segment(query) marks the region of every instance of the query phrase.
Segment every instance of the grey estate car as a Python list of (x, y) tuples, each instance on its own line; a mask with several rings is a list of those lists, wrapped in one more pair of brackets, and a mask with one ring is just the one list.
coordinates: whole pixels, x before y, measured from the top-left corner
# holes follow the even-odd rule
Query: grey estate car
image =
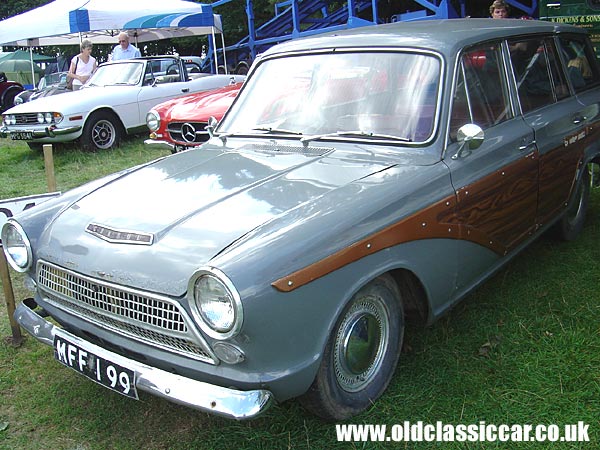
[(295, 40), (274, 47), (262, 55), (230, 109), (203, 146), (142, 165), (87, 184), (11, 218), (2, 229), (3, 246), (12, 267), (28, 275), (36, 293), (21, 303), (14, 316), (37, 339), (53, 347), (57, 361), (130, 398), (142, 390), (200, 410), (235, 418), (254, 418), (273, 403), (298, 396), (307, 409), (328, 420), (342, 420), (364, 411), (384, 392), (397, 366), (406, 323), (410, 320), (433, 321), (548, 229), (566, 241), (575, 238), (583, 226), (590, 189), (590, 165), (600, 163), (600, 73), (590, 42), (581, 28), (534, 21), (473, 19), (386, 24)]

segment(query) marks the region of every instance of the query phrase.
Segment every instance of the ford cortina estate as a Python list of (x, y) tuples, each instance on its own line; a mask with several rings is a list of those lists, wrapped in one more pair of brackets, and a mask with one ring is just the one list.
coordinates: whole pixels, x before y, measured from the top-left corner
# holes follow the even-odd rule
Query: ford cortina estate
[(13, 268), (26, 274), (36, 291), (16, 309), (16, 320), (37, 339), (51, 346), (60, 363), (125, 396), (137, 399), (141, 390), (201, 410), (233, 418), (252, 418), (274, 403), (297, 397), (307, 409), (328, 420), (343, 420), (370, 408), (402, 367), (401, 349), (407, 322), (433, 322), (545, 231), (570, 241), (583, 229), (591, 183), (589, 166), (600, 163), (600, 71), (587, 34), (577, 27), (534, 21), (472, 19), (387, 24), (299, 39), (270, 48), (254, 65), (238, 96), (204, 145), (87, 184), (11, 218), (2, 229), (3, 248)]

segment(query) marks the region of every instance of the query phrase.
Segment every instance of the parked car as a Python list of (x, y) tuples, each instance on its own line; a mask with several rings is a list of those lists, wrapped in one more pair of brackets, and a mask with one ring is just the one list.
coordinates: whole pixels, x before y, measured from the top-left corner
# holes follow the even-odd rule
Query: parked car
[(25, 91), (23, 85), (17, 82), (8, 80), (4, 72), (0, 72), (0, 113), (12, 107), (14, 102), (14, 99), (20, 92)]
[(150, 139), (145, 140), (145, 144), (155, 146), (166, 146), (174, 153), (200, 145), (210, 137), (207, 128), (211, 116), (217, 121), (221, 119), (227, 109), (231, 104), (241, 87), (243, 83), (234, 83), (228, 86), (213, 90), (192, 94), (167, 101), (155, 106), (146, 116), (146, 123), (150, 131)]
[(55, 95), (65, 93), (69, 91), (67, 88), (67, 71), (57, 72), (46, 75), (39, 81), (38, 86), (34, 89), (25, 90), (19, 93), (14, 99), (14, 105), (21, 104), (33, 100), (37, 98)]
[[(218, 75), (207, 75), (192, 79), (188, 74), (183, 61), (175, 56), (160, 56), (117, 61), (101, 64), (82, 89), (49, 98), (39, 98), (34, 101), (14, 106), (3, 114), (3, 125), (0, 129), (0, 136), (25, 141), (32, 147), (39, 148), (44, 143), (70, 142), (79, 138), (83, 147), (90, 150), (108, 149), (118, 145), (123, 135), (144, 132), (146, 113), (157, 104), (174, 97), (228, 85), (234, 76)], [(238, 75), (237, 81), (245, 79)]]
[[(590, 190), (589, 165), (600, 163), (600, 72), (589, 39), (582, 29), (566, 25), (522, 20), (458, 19), (386, 24), (289, 41), (265, 51), (208, 142), (198, 149), (178, 153), (88, 184), (12, 217), (2, 229), (2, 243), (11, 266), (31, 279), (36, 292), (17, 307), (15, 319), (38, 340), (54, 347), (55, 358), (61, 363), (128, 397), (137, 398), (139, 389), (208, 412), (236, 418), (256, 417), (273, 403), (296, 397), (312, 412), (327, 419), (344, 420), (371, 407), (384, 392), (396, 369), (408, 321), (430, 323), (442, 315), (544, 232), (552, 230), (560, 239), (573, 240), (583, 228)], [(586, 72), (570, 78), (569, 60), (576, 56), (585, 59)]]

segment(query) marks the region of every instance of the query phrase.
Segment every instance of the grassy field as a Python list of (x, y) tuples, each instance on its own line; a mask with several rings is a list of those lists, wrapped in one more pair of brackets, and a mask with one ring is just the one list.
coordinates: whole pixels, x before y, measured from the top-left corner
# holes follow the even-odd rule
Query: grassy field
[[(259, 419), (243, 422), (230, 421), (195, 411), (141, 393), (139, 403), (105, 390), (54, 361), (51, 349), (30, 338), (18, 349), (1, 340), (0, 347), (0, 449), (280, 449), (415, 448), (471, 449), (496, 448), (600, 448), (600, 190), (595, 190), (584, 233), (573, 243), (558, 242), (544, 236), (478, 290), (431, 327), (407, 329), (406, 348), (388, 391), (369, 411), (349, 422), (394, 425), (403, 421), (458, 424), (556, 424), (561, 426), (582, 421), (589, 425), (589, 443), (541, 443), (505, 444), (465, 443), (337, 442), (335, 424), (325, 423), (307, 414), (295, 400), (274, 407)], [(168, 154), (146, 149), (135, 140), (116, 151), (84, 154), (76, 148), (57, 149), (54, 156), (58, 190), (64, 191), (85, 181)], [(46, 192), (43, 157), (20, 144), (0, 139), (0, 199)], [(0, 304), (0, 337), (11, 335), (4, 300)], [(11, 270), (16, 299), (26, 296), (19, 276)]]

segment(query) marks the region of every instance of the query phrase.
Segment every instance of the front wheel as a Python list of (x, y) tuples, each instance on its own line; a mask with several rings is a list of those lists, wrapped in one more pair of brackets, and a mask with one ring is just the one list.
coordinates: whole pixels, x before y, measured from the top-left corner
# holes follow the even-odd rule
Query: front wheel
[(582, 175), (576, 187), (573, 195), (569, 202), (566, 213), (557, 223), (554, 227), (554, 233), (559, 239), (567, 241), (573, 240), (579, 235), (583, 228), (588, 207), (591, 183), (590, 180), (589, 166), (584, 168)]
[(101, 111), (92, 114), (86, 122), (81, 139), (83, 148), (90, 151), (105, 150), (110, 149), (119, 145), (121, 138), (121, 127), (118, 119), (112, 113)]
[(311, 412), (327, 420), (344, 420), (366, 410), (386, 389), (394, 373), (401, 349), (404, 331), (404, 317), (400, 293), (394, 280), (388, 276), (380, 276), (359, 290), (353, 297), (342, 313), (328, 340), (319, 370), (309, 391), (300, 398), (301, 403)]

